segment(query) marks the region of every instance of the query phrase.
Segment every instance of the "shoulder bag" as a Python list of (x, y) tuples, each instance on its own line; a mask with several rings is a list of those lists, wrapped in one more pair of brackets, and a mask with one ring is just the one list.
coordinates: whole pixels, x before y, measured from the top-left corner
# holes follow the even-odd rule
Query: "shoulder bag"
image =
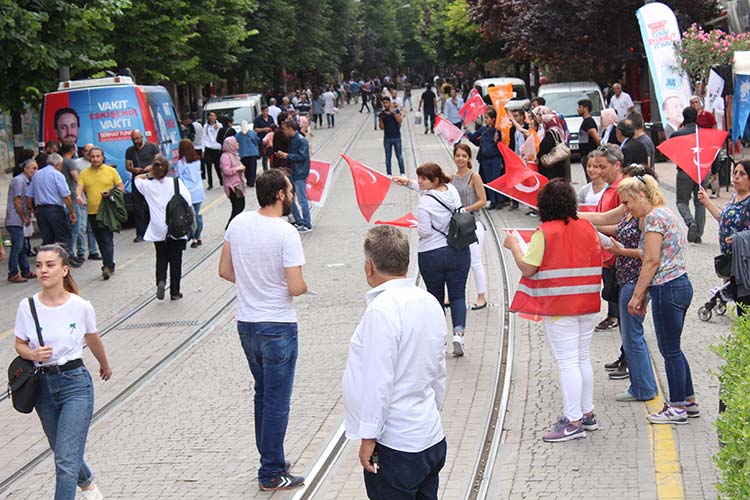
[[(32, 412), (35, 404), (38, 391), (39, 377), (39, 371), (32, 361), (17, 356), (11, 363), (8, 370), (8, 392), (12, 399), (13, 407), (19, 412), (28, 414)], [(37, 313), (33, 297), (29, 297), (28, 301), (31, 313), (34, 320), (36, 331), (40, 346), (44, 346), (44, 343)]]
[(550, 152), (540, 157), (541, 164), (546, 168), (570, 158), (571, 152), (569, 148), (556, 131), (550, 130), (556, 143), (556, 144)]

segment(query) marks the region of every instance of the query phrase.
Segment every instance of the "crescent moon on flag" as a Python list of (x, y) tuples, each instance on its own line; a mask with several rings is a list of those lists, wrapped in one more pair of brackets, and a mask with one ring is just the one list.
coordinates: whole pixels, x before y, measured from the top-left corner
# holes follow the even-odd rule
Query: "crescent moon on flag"
[(317, 169), (311, 168), (309, 172), (309, 175), (313, 175), (315, 178), (315, 180), (311, 183), (316, 184), (319, 182), (320, 182), (321, 177), (319, 171), (318, 173)]
[(534, 186), (528, 186), (522, 183), (523, 182), (516, 184), (515, 189), (522, 192), (527, 193), (532, 193), (536, 191), (539, 187), (540, 186), (540, 182), (539, 178), (535, 175), (533, 176), (536, 182)]
[(372, 184), (376, 184), (377, 183), (377, 179), (375, 176), (369, 169), (365, 168), (365, 172), (371, 177), (372, 181), (371, 185)]

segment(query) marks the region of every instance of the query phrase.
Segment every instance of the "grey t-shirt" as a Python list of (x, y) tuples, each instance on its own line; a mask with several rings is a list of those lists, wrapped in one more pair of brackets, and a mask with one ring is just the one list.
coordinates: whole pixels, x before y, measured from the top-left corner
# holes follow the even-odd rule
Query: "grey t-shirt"
[(75, 197), (77, 183), (71, 175), (71, 171), (75, 171), (78, 172), (78, 169), (75, 160), (67, 158), (63, 158), (62, 169), (61, 171), (64, 176), (67, 183), (69, 187), (72, 197)]
[(16, 197), (21, 196), (23, 206), (24, 201), (24, 193), (28, 184), (28, 180), (24, 174), (20, 174), (12, 179), (10, 183), (6, 211), (6, 217), (5, 226), (23, 226), (23, 220), (16, 210), (15, 203), (14, 201)]

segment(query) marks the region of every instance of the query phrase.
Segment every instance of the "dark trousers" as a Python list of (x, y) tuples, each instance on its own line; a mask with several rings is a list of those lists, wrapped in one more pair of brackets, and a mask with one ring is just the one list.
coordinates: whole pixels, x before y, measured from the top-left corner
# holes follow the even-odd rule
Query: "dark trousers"
[(42, 239), (42, 245), (46, 245), (56, 243), (63, 245), (71, 255), (73, 255), (72, 238), (72, 231), (69, 221), (66, 217), (65, 210), (62, 206), (56, 205), (40, 205), (36, 207), (36, 215)]
[(213, 178), (212, 169), (216, 171), (220, 186), (223, 185), (223, 181), (220, 164), (221, 150), (206, 148), (204, 152), (204, 158), (206, 178), (207, 178), (209, 188), (213, 188)]
[[(705, 225), (705, 217), (706, 209), (698, 200), (699, 185), (688, 175), (679, 168), (676, 175), (676, 204), (679, 212), (688, 228), (694, 221), (697, 226), (696, 238), (701, 238), (703, 234)], [(691, 212), (689, 204), (692, 198), (694, 209), (694, 217)]]
[[(494, 180), (503, 175), (504, 171), (503, 159), (499, 156), (489, 158), (483, 158), (480, 167), (480, 174), (485, 184)], [(485, 188), (487, 199), (490, 203), (500, 203), (504, 202), (506, 198), (499, 193), (491, 189)]]
[(183, 251), (186, 249), (186, 240), (182, 239), (174, 239), (167, 237), (166, 241), (154, 242), (156, 253), (156, 282), (166, 282), (167, 272), (167, 268), (169, 268), (170, 280), (170, 292), (173, 297), (180, 293), (180, 287)]
[(245, 205), (245, 195), (240, 196), (236, 195), (233, 189), (229, 197), (231, 205), (231, 212), (230, 217), (225, 228), (226, 229), (231, 222), (233, 218), (244, 211)]
[(241, 163), (246, 167), (245, 172), (246, 182), (248, 187), (254, 187), (255, 182), (257, 173), (257, 165), (258, 157), (241, 157)]
[(150, 212), (145, 197), (139, 192), (135, 183), (132, 183), (133, 216), (136, 230), (136, 236), (142, 238), (144, 237), (147, 228), (150, 220)]
[(115, 270), (113, 233), (103, 225), (99, 224), (96, 219), (96, 214), (88, 214), (88, 221), (94, 234), (102, 257), (103, 265), (113, 270)]
[(363, 108), (367, 108), (369, 114), (370, 110), (371, 112), (369, 105), (369, 94), (363, 93), (361, 95), (362, 99), (362, 103), (359, 111), (362, 112)]
[(424, 123), (425, 131), (434, 131), (435, 113), (434, 111), (430, 112), (425, 111), (424, 114)]
[(420, 452), (413, 453), (398, 451), (376, 442), (375, 450), (379, 458), (379, 467), (377, 475), (364, 470), (364, 479), (367, 493), (369, 500), (438, 500), (439, 474), (445, 463), (447, 447), (446, 440), (444, 439), (438, 443)]
[[(605, 284), (605, 288), (607, 282), (616, 280), (616, 273), (614, 267), (608, 268), (604, 267), (606, 268), (602, 268), (602, 279)], [(612, 302), (608, 301), (608, 314), (607, 312), (609, 318), (618, 318), (619, 320), (620, 315), (619, 306), (618, 302)]]
[(335, 126), (335, 115), (332, 113), (326, 113), (326, 117), (328, 129)]
[(465, 299), (466, 283), (471, 264), (470, 248), (459, 250), (446, 246), (432, 250), (418, 253), (418, 265), (427, 291), (435, 297), (441, 305), (444, 304), (445, 289), (447, 289), (450, 302), (451, 316), (454, 331), (459, 330), (464, 331), (466, 324), (466, 303)]
[(254, 323), (238, 321), (238, 331), (242, 347), (254, 379), (254, 417), (256, 446), (260, 455), (261, 466), (258, 470), (258, 477), (261, 482), (267, 482), (284, 470), (285, 462), (284, 441), (288, 423), (290, 407), (298, 350), (298, 329), (296, 323), (269, 322), (258, 322)]

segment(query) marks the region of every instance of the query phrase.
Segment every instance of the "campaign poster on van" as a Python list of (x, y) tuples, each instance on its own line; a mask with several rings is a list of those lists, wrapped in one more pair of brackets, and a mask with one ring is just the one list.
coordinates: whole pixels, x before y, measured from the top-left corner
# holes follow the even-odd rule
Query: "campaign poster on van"
[(673, 11), (667, 6), (657, 1), (638, 9), (637, 14), (641, 33), (648, 60), (650, 72), (654, 85), (658, 106), (661, 111), (665, 134), (668, 139), (682, 122), (682, 110), (689, 105), (691, 90), (690, 82), (686, 74), (680, 70), (673, 44), (681, 42), (681, 34)]

